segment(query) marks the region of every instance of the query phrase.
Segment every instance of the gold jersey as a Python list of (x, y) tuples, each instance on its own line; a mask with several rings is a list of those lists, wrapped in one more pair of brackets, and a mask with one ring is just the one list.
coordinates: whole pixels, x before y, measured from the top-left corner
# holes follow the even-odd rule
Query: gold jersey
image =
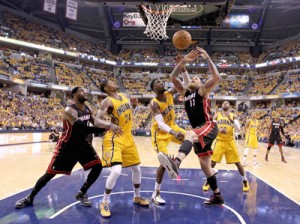
[[(227, 116), (223, 116), (223, 114), (222, 113), (218, 113), (217, 116), (216, 121), (217, 119), (218, 128), (225, 128), (227, 132), (227, 134), (224, 134), (219, 132), (216, 138), (216, 139), (221, 140), (233, 140), (234, 138), (234, 130), (233, 125), (230, 121)], [(230, 113), (230, 117), (233, 121), (233, 113)]]
[(248, 129), (248, 133), (251, 135), (257, 135), (258, 127), (259, 123), (257, 119), (254, 120), (250, 119), (250, 123)]
[(132, 127), (132, 122), (133, 117), (132, 110), (130, 103), (127, 97), (123, 94), (118, 94), (121, 98), (120, 100), (108, 96), (109, 99), (111, 100), (113, 107), (112, 113), (109, 115), (111, 118), (113, 123), (121, 127), (123, 133), (131, 133)]
[[(171, 127), (171, 126), (175, 125), (175, 119), (174, 102), (173, 97), (171, 93), (167, 92), (165, 92), (166, 100), (165, 102), (161, 102), (156, 98), (151, 99), (158, 104), (162, 115), (165, 123)], [(153, 115), (152, 122), (152, 129), (156, 130), (160, 129), (158, 127), (158, 125)]]

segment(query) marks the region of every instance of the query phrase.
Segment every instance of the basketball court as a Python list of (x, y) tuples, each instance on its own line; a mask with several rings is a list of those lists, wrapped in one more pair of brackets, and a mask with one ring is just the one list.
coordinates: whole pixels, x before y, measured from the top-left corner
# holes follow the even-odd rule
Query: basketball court
[[(37, 143), (30, 144), (1, 147), (1, 161), (0, 166), (2, 181), (1, 185), (0, 224), (18, 223), (163, 223), (300, 223), (299, 203), (300, 199), (296, 188), (291, 187), (299, 185), (298, 173), (299, 165), (296, 161), (300, 158), (300, 151), (292, 148), (284, 148), (288, 164), (281, 163), (277, 147), (272, 148), (269, 162), (263, 162), (263, 157), (265, 150), (262, 144), (258, 156), (261, 166), (253, 167), (251, 163), (251, 153), (249, 157), (249, 165), (246, 169), (250, 187), (249, 193), (242, 193), (242, 187), (241, 178), (234, 165), (227, 165), (223, 163), (216, 166), (219, 170), (218, 177), (219, 185), (225, 200), (224, 206), (206, 207), (201, 204), (210, 197), (211, 192), (203, 192), (202, 187), (204, 176), (198, 165), (197, 159), (193, 152), (183, 161), (179, 180), (171, 180), (167, 175), (164, 179), (161, 191), (162, 195), (167, 202), (165, 206), (159, 206), (151, 203), (149, 208), (142, 208), (132, 204), (133, 195), (130, 169), (123, 169), (122, 174), (118, 180), (111, 197), (111, 208), (112, 216), (109, 220), (100, 217), (99, 206), (105, 187), (105, 181), (110, 172), (107, 168), (103, 170), (97, 181), (87, 193), (93, 204), (91, 208), (87, 208), (80, 205), (74, 196), (86, 177), (86, 173), (77, 166), (71, 176), (58, 176), (42, 189), (34, 201), (34, 206), (21, 209), (15, 209), (14, 204), (17, 200), (27, 195), (38, 178), (44, 173), (52, 155), (54, 143)], [(150, 200), (154, 186), (156, 170), (158, 163), (155, 153), (151, 146), (150, 138), (142, 137), (135, 137), (138, 146), (142, 162), (142, 183), (141, 190), (144, 197)], [(101, 138), (95, 138), (95, 147), (101, 156)], [(176, 145), (171, 144), (170, 151), (174, 155), (177, 149)], [(240, 150), (243, 143), (241, 140), (238, 144)]]

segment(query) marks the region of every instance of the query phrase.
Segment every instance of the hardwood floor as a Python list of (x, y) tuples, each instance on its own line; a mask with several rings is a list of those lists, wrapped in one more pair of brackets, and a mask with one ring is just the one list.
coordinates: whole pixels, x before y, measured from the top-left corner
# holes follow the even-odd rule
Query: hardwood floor
[[(0, 190), (0, 199), (7, 197), (16, 193), (32, 187), (40, 176), (43, 175), (50, 161), (55, 145), (54, 143), (36, 143), (34, 144), (29, 144), (9, 146), (4, 146), (0, 147), (0, 173), (1, 177)], [(300, 150), (294, 148), (284, 147), (284, 153), (286, 157), (287, 165), (281, 162), (277, 146), (274, 146), (271, 150), (268, 163), (264, 160), (266, 144), (260, 142), (260, 149), (258, 152), (258, 160), (262, 166), (252, 166), (252, 158), (251, 149), (248, 158), (249, 167), (248, 165), (245, 170), (251, 172), (255, 175), (291, 199), (300, 204), (300, 195), (296, 186), (300, 186), (300, 163), (298, 162), (300, 158)], [(137, 144), (143, 166), (152, 167), (158, 166), (157, 156), (151, 145), (151, 141), (149, 137), (136, 137), (135, 139)], [(182, 163), (181, 168), (193, 168), (200, 169), (198, 159), (192, 151)], [(223, 161), (215, 167), (222, 170), (236, 170), (235, 165), (228, 165)], [(94, 145), (100, 156), (101, 154), (101, 138), (94, 138)], [(169, 147), (169, 154), (176, 155), (179, 145), (171, 143)], [(241, 157), (243, 150), (243, 142), (239, 140), (237, 144), (240, 151)], [(78, 163), (73, 170), (82, 168)], [(200, 187), (203, 184), (199, 183)]]

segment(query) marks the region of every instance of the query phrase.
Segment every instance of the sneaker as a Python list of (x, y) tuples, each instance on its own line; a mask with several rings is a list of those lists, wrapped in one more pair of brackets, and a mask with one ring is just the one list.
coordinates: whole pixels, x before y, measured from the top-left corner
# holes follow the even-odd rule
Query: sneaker
[(220, 205), (224, 204), (224, 200), (222, 196), (223, 195), (219, 195), (213, 194), (208, 201), (206, 201), (203, 203), (205, 206), (209, 206)]
[(208, 191), (210, 188), (210, 186), (206, 180), (203, 186), (202, 187), (203, 192), (204, 191)]
[(249, 192), (249, 184), (248, 180), (243, 180), (243, 192)]
[(81, 202), (81, 205), (86, 207), (90, 207), (92, 206), (91, 203), (88, 198), (87, 194), (83, 194), (82, 192), (78, 192), (76, 196), (76, 199)]
[(100, 205), (100, 213), (102, 217), (107, 218), (111, 217), (110, 207), (108, 202), (101, 202)]
[(160, 205), (165, 205), (165, 203), (166, 203), (164, 199), (162, 199), (160, 195), (156, 195), (158, 196), (152, 198), (152, 200), (155, 204)]
[(281, 158), (281, 160), (282, 162), (287, 163), (287, 162), (284, 157), (283, 155)]
[(133, 202), (133, 203), (142, 207), (149, 207), (149, 202), (141, 197), (134, 197)]
[(158, 158), (161, 166), (162, 165), (165, 168), (168, 173), (169, 177), (172, 179), (176, 179), (178, 177), (179, 171), (178, 167), (177, 166), (174, 161), (175, 160), (171, 158), (165, 154), (161, 152), (158, 153)]
[(265, 161), (268, 161), (268, 154), (266, 154), (265, 157)]
[(26, 196), (26, 197), (19, 200), (15, 203), (15, 208), (19, 208), (17, 209), (23, 208), (29, 206), (31, 206), (33, 203), (33, 199), (28, 196)]

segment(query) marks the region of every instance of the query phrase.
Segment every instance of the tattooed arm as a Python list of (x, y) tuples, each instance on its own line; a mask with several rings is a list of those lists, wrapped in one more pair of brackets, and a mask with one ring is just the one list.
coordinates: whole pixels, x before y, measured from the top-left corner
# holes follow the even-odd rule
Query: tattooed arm
[(195, 50), (193, 50), (183, 58), (176, 66), (172, 72), (170, 76), (170, 77), (175, 89), (183, 96), (185, 95), (186, 89), (183, 84), (179, 79), (178, 77), (186, 63), (189, 62), (193, 61), (199, 54), (199, 51)]

